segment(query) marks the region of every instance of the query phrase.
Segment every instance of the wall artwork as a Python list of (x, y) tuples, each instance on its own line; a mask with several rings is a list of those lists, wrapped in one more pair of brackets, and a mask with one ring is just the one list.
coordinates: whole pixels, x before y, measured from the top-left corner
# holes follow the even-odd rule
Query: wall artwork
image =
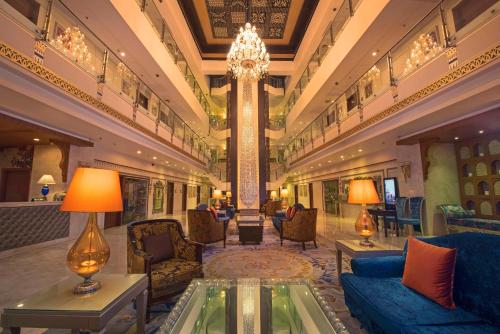
[(384, 170), (378, 170), (372, 172), (366, 173), (362, 173), (345, 176), (340, 178), (340, 189), (339, 187), (341, 201), (346, 203), (348, 199), (349, 191), (349, 184), (351, 180), (360, 179), (371, 179), (373, 180), (380, 200), (383, 201), (383, 186)]
[(153, 196), (153, 213), (159, 213), (163, 212), (163, 207), (165, 200), (164, 201), (165, 191), (165, 187), (164, 183), (160, 180), (159, 180), (154, 183), (153, 190), (154, 191)]

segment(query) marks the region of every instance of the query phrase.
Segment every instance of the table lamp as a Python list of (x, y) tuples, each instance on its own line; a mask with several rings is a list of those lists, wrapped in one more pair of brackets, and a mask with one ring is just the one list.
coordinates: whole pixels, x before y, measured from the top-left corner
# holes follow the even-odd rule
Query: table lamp
[(230, 191), (226, 191), (226, 197), (228, 206), (229, 205), (231, 204), (232, 192)]
[(219, 210), (221, 205), (220, 204), (220, 199), (222, 199), (223, 198), (222, 193), (222, 191), (218, 189), (215, 189), (213, 193), (213, 198), (216, 199), (215, 207), (218, 211)]
[(349, 186), (348, 204), (361, 204), (361, 210), (355, 224), (355, 230), (364, 239), (360, 241), (360, 245), (368, 247), (373, 247), (373, 243), (369, 239), (373, 234), (375, 227), (373, 220), (367, 209), (366, 204), (375, 204), (380, 202), (373, 180), (367, 179), (361, 179), (357, 180), (351, 180)]
[(75, 286), (74, 294), (84, 294), (93, 293), (102, 286), (98, 281), (92, 280), (92, 276), (101, 270), (110, 258), (110, 249), (104, 237), (97, 224), (97, 212), (118, 212), (123, 210), (119, 176), (117, 171), (89, 168), (77, 168), (72, 179), (60, 210), (71, 212), (85, 212), (89, 213), (86, 227), (67, 254), (67, 266), (74, 272), (84, 278), (83, 282)]
[(44, 174), (37, 182), (37, 184), (42, 184), (43, 186), (41, 189), (41, 194), (45, 197), (48, 195), (49, 191), (49, 187), (48, 185), (56, 184), (56, 183), (52, 175), (46, 174)]
[(286, 209), (288, 205), (288, 189), (286, 188), (282, 188), (280, 191), (280, 196), (282, 199), (282, 209)]
[(270, 196), (272, 200), (275, 200), (277, 197), (277, 192), (276, 190), (272, 190)]

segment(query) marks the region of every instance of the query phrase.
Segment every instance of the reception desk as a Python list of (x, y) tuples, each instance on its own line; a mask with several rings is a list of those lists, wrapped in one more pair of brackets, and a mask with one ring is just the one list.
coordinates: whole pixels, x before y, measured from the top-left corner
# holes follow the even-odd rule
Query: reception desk
[(62, 238), (69, 237), (69, 223), (70, 217), (69, 213), (58, 211), (62, 202), (14, 202), (12, 203), (0, 203), (0, 251), (36, 244)]

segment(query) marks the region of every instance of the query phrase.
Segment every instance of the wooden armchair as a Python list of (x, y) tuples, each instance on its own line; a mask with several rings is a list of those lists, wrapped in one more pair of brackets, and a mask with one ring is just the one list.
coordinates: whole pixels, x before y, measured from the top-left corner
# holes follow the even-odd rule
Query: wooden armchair
[[(179, 221), (172, 219), (156, 219), (133, 222), (128, 225), (127, 241), (127, 269), (128, 273), (143, 273), (147, 274), (149, 279), (147, 313), (147, 319), (149, 320), (151, 305), (165, 301), (174, 296), (182, 292), (189, 284), (193, 278), (203, 278), (202, 263), (202, 246), (198, 244), (186, 240)], [(145, 252), (144, 237), (167, 234), (169, 235), (173, 250), (173, 257), (160, 261), (155, 261), (154, 257)]]
[(224, 247), (226, 247), (226, 231), (228, 222), (216, 221), (211, 212), (207, 210), (196, 210), (190, 209), (188, 212), (188, 220), (189, 240), (202, 244), (209, 244), (221, 241), (223, 241)]
[(281, 245), (283, 245), (283, 240), (289, 240), (298, 242), (302, 242), (303, 251), (305, 248), (305, 242), (313, 241), (316, 248), (317, 248), (316, 239), (316, 231), (317, 209), (303, 209), (298, 211), (297, 211), (291, 219), (281, 219), (280, 222), (281, 223), (280, 230), (280, 237)]

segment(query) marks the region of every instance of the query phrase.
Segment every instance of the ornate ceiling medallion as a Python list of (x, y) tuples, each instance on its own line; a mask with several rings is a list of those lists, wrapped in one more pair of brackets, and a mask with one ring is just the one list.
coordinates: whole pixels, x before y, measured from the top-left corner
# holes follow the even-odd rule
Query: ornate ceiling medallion
[(270, 61), (270, 58), (263, 41), (260, 38), (256, 32), (256, 27), (251, 25), (250, 23), (246, 23), (245, 28), (241, 27), (240, 31), (232, 45), (230, 50), (227, 55), (228, 71), (232, 72), (234, 78), (239, 79), (246, 79), (259, 80), (267, 73)]

